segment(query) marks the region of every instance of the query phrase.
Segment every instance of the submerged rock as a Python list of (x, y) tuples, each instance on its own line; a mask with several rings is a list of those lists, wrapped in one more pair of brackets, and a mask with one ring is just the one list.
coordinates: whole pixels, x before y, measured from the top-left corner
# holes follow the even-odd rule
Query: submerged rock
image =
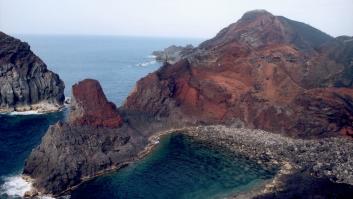
[(46, 64), (30, 50), (30, 46), (26, 43), (0, 32), (0, 112), (22, 111), (37, 110), (43, 112), (57, 110), (62, 107), (64, 100), (64, 84), (58, 75), (47, 69)]

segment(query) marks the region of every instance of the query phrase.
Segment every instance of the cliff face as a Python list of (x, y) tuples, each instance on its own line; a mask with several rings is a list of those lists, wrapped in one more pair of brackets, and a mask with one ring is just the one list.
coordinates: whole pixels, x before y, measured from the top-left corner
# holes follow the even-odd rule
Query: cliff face
[(351, 53), (350, 39), (336, 39), (308, 25), (281, 17), (275, 16), (263, 10), (255, 10), (247, 13), (237, 22), (224, 29), (213, 38), (203, 43), (198, 47), (193, 49), (187, 57), (172, 65), (167, 64), (157, 71), (140, 80), (124, 104), (124, 109), (138, 113), (149, 113), (159, 118), (165, 118), (175, 121), (183, 121), (190, 124), (207, 124), (222, 123), (253, 128), (258, 128), (274, 132), (287, 134), (300, 137), (319, 137), (353, 133), (353, 101), (352, 76), (349, 76), (352, 68), (353, 54)]
[(83, 81), (76, 84), (72, 87), (73, 96), (71, 104), (71, 109), (70, 120), (73, 124), (78, 125), (88, 125), (98, 127), (116, 128), (121, 126), (123, 122), (122, 116), (120, 116), (116, 107), (112, 102), (108, 102), (104, 93), (98, 81), (90, 79), (87, 79)]
[(64, 84), (58, 75), (48, 70), (44, 62), (39, 58), (30, 50), (30, 46), (26, 43), (0, 32), (0, 112), (19, 111), (31, 110), (48, 111), (56, 110), (63, 105), (64, 97)]
[(108, 102), (99, 83), (95, 80), (88, 79), (80, 82), (73, 86), (73, 100), (72, 109), (70, 114), (69, 121), (64, 123), (60, 122), (50, 127), (42, 140), (41, 144), (32, 151), (25, 164), (23, 174), (31, 177), (34, 181), (33, 185), (38, 192), (57, 195), (87, 179), (103, 173), (105, 171), (119, 167), (137, 158), (138, 154), (147, 144), (147, 138), (124, 122), (114, 104)]

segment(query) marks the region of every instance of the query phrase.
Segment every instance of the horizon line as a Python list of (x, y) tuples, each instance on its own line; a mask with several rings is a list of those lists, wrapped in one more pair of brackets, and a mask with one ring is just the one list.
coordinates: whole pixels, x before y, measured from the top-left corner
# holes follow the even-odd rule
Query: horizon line
[(196, 37), (184, 36), (186, 37), (180, 36), (176, 36), (156, 35), (137, 35), (117, 34), (107, 34), (83, 33), (24, 33), (6, 32), (0, 30), (0, 32), (2, 32), (11, 36), (11, 35), (22, 36), (79, 36), (88, 37), (92, 36), (105, 37), (126, 37), (145, 38), (156, 38), (175, 39), (188, 39), (203, 40), (207, 40), (213, 38), (211, 37)]

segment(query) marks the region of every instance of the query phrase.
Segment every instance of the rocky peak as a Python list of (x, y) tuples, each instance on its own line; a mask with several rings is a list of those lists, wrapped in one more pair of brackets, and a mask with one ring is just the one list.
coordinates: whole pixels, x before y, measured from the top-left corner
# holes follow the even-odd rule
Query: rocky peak
[(257, 49), (271, 46), (284, 44), (288, 45), (292, 45), (299, 49), (307, 52), (311, 52), (320, 45), (333, 39), (332, 37), (304, 23), (294, 21), (281, 16), (276, 16), (265, 10), (253, 10), (255, 11), (250, 11), (244, 14), (241, 19), (225, 28), (216, 35), (216, 37), (201, 44), (200, 47), (207, 49), (221, 47), (225, 48), (228, 46), (240, 45), (244, 48), (248, 47)]
[(121, 126), (123, 122), (122, 116), (121, 118), (116, 107), (113, 103), (108, 101), (104, 93), (100, 84), (97, 80), (90, 79), (86, 79), (72, 86), (72, 101), (70, 117), (70, 122), (74, 124), (81, 125), (87, 125), (97, 127), (117, 128)]
[(259, 17), (266, 18), (264, 17), (268, 18), (272, 18), (275, 16), (271, 14), (271, 13), (266, 10), (260, 9), (255, 10), (249, 11), (245, 13), (244, 14), (241, 18), (242, 21), (252, 21), (257, 20)]

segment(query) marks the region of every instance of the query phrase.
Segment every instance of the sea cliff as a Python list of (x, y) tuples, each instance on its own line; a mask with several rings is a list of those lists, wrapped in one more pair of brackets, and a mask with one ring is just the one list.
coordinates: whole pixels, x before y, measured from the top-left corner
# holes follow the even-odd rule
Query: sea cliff
[(46, 64), (30, 50), (30, 46), (26, 43), (21, 41), (2, 32), (0, 32), (0, 112), (25, 111), (30, 111), (47, 112), (56, 111), (63, 107), (64, 99), (64, 82), (60, 79), (58, 75), (47, 69)]

